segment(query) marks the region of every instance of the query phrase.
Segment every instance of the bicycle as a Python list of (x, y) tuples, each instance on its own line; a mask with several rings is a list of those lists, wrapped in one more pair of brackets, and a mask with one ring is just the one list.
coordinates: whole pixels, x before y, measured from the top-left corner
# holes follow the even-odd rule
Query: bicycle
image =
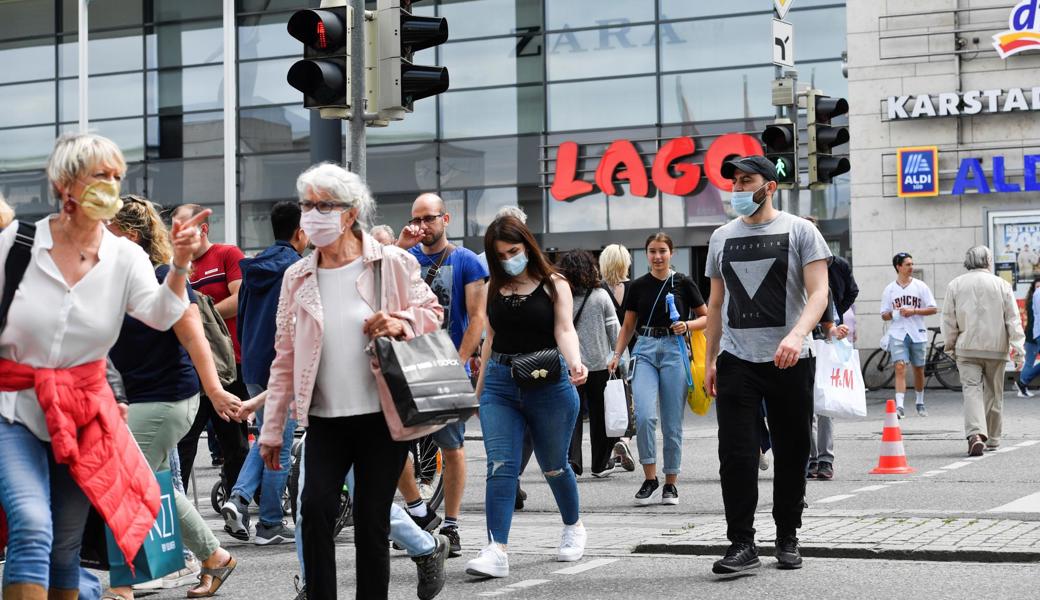
[[(957, 392), (962, 391), (961, 381), (955, 360), (944, 351), (944, 344), (938, 339), (941, 332), (939, 327), (929, 327), (928, 330), (932, 332), (932, 337), (924, 366), (926, 381), (934, 376), (943, 387), (949, 390)], [(878, 349), (869, 356), (863, 366), (863, 380), (867, 391), (874, 391), (884, 388), (892, 387), (895, 375), (894, 364), (891, 359), (891, 354), (883, 349)]]

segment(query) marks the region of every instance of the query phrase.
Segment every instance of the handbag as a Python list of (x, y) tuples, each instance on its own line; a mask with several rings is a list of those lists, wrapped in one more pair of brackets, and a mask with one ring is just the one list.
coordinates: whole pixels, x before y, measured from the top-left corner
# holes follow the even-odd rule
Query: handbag
[(817, 354), (814, 387), (814, 414), (832, 417), (865, 417), (867, 413), (864, 382), (861, 371), (858, 351), (846, 340), (831, 342), (816, 339), (813, 343)]
[(609, 438), (621, 437), (626, 433), (629, 425), (628, 403), (626, 397), (626, 388), (624, 380), (612, 376), (607, 382), (604, 392), (604, 416), (605, 436)]
[(514, 381), (519, 387), (527, 389), (539, 387), (551, 383), (557, 383), (560, 379), (562, 370), (560, 354), (558, 348), (554, 347), (514, 356), (511, 363), (511, 375)]
[(116, 544), (110, 528), (105, 527), (105, 533), (110, 574), (110, 586), (126, 586), (157, 579), (184, 568), (184, 551), (175, 499), (171, 472), (168, 470), (155, 473), (160, 489), (160, 510), (155, 523), (132, 562), (132, 567), (127, 565), (122, 552)]
[(693, 383), (688, 387), (687, 402), (694, 413), (701, 416), (706, 415), (710, 409), (713, 398), (705, 387), (706, 365), (706, 338), (703, 330), (690, 331), (688, 337), (692, 354), (690, 362), (690, 367)]

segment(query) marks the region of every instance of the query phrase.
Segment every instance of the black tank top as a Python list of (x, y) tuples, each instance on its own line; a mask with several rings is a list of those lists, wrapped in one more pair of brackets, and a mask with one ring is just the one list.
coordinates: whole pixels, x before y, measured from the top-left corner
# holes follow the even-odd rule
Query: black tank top
[(489, 322), (494, 332), (492, 350), (502, 354), (521, 354), (557, 346), (554, 334), (554, 308), (543, 282), (531, 294), (504, 296), (500, 294), (489, 300), (488, 311)]

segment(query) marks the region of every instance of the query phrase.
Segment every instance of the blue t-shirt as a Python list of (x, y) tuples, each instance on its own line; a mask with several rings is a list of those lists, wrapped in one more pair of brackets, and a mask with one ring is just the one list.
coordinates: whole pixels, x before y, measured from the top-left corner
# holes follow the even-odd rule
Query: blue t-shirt
[[(437, 296), (440, 304), (445, 310), (444, 328), (448, 330), (456, 348), (460, 346), (466, 329), (469, 324), (465, 293), (465, 286), (472, 282), (485, 280), (488, 276), (487, 268), (481, 264), (476, 254), (463, 247), (456, 247), (445, 259), (430, 285), (431, 289)], [(436, 266), (441, 259), (443, 252), (429, 255), (423, 254), (421, 243), (409, 250), (418, 261), (421, 267), (421, 275), (425, 279), (430, 268)]]
[[(182, 347), (173, 330), (161, 331), (156, 330), (126, 314), (118, 339), (108, 355), (124, 380), (128, 403), (167, 402), (183, 400), (199, 393), (200, 389), (198, 377), (187, 351)], [(158, 281), (163, 283), (169, 270), (169, 265), (159, 265), (155, 271)], [(190, 303), (198, 303), (195, 294), (190, 286), (185, 286)]]

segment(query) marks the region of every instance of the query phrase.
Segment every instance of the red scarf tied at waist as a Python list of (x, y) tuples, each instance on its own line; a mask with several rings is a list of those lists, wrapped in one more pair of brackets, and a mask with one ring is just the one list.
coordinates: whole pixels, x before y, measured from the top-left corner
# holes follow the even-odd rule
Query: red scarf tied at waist
[[(105, 376), (106, 361), (102, 360), (66, 369), (35, 368), (0, 358), (0, 391), (17, 391), (34, 388), (45, 418), (55, 462), (68, 465), (71, 476), (112, 530), (114, 539), (130, 565), (155, 522), (160, 506), (160, 491), (157, 481), (121, 415)], [(0, 533), (0, 548), (6, 541), (6, 531)]]

